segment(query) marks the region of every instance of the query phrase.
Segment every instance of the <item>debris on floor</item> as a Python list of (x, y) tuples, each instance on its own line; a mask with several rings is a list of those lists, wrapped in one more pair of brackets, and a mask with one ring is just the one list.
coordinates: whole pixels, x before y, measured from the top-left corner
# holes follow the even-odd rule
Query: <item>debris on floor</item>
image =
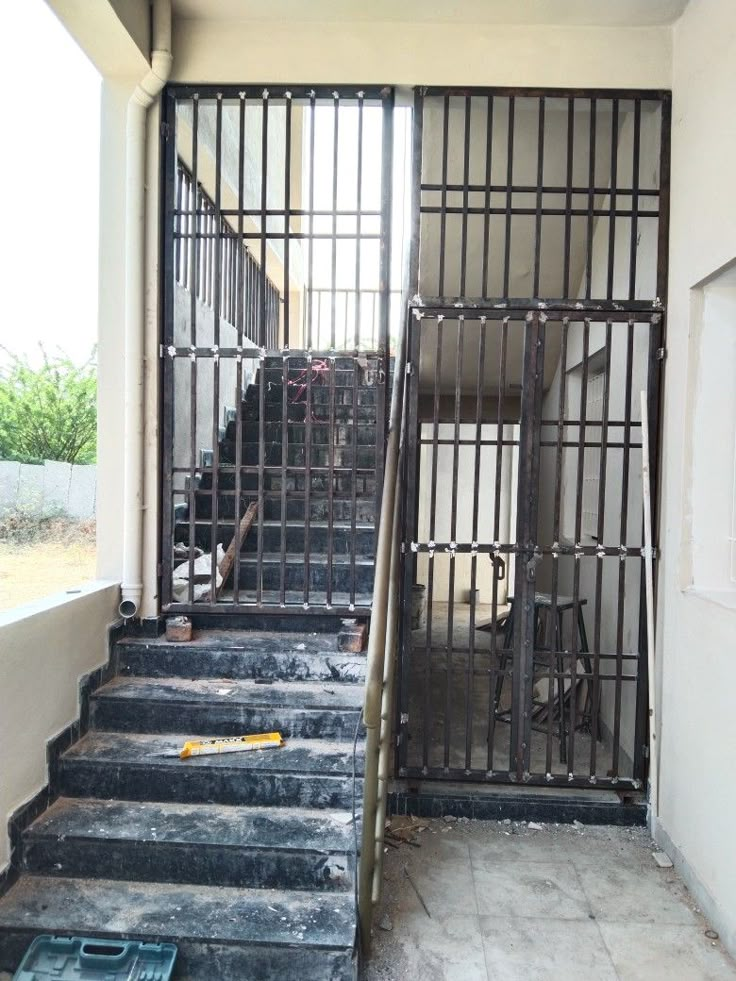
[(673, 863), (667, 854), (661, 851), (656, 851), (652, 853), (653, 859), (658, 866), (663, 869), (668, 869), (673, 867)]
[(417, 840), (418, 835), (426, 830), (428, 826), (428, 822), (419, 819), (412, 815), (399, 815), (386, 819), (384, 837), (387, 846), (397, 848), (402, 844), (406, 844), (419, 848), (421, 843)]

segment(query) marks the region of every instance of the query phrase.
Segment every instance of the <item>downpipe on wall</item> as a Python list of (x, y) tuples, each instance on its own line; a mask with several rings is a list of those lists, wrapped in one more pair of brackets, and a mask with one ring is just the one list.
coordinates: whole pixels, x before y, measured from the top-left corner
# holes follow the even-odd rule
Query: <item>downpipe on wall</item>
[(143, 368), (145, 288), (145, 225), (146, 203), (145, 172), (147, 111), (168, 81), (173, 61), (171, 49), (171, 0), (153, 0), (151, 68), (137, 86), (128, 104), (126, 136), (126, 257), (125, 292), (124, 397), (123, 578), (119, 611), (122, 618), (129, 619), (138, 615), (142, 597), (144, 401), (144, 372)]

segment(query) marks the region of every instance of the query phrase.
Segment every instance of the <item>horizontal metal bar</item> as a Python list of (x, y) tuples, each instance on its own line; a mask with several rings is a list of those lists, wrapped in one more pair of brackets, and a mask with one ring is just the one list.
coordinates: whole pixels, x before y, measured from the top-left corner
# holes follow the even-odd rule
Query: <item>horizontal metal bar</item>
[(624, 319), (615, 317), (620, 313), (661, 315), (664, 311), (664, 306), (659, 300), (651, 301), (614, 301), (606, 299), (564, 300), (537, 298), (496, 298), (434, 297), (417, 295), (411, 301), (411, 308), (426, 317), (437, 313), (444, 314), (448, 311), (458, 314), (477, 313), (490, 317), (495, 314), (544, 312), (550, 318), (553, 314), (564, 313), (579, 315), (601, 313), (610, 319)]
[[(529, 550), (522, 544), (494, 543), (406, 542), (406, 546), (413, 552), (426, 553), (487, 554), (517, 554)], [(536, 554), (557, 556), (592, 557), (642, 558), (643, 546), (611, 545), (607, 546), (589, 545), (563, 545), (558, 543), (553, 545), (538, 545), (533, 548)]]
[(229, 614), (238, 612), (251, 613), (255, 610), (278, 611), (278, 615), (303, 615), (308, 611), (324, 611), (337, 616), (353, 617), (370, 614), (372, 607), (356, 603), (353, 607), (334, 603), (329, 606), (325, 603), (313, 602), (305, 605), (301, 599), (292, 603), (287, 600), (283, 606), (276, 597), (273, 601), (249, 602), (241, 600), (237, 603), (227, 597), (218, 603), (196, 603), (190, 604), (173, 602), (167, 605), (162, 605), (162, 612), (170, 612), (196, 614), (221, 614), (225, 612)]
[[(611, 195), (611, 186), (590, 188), (584, 187), (551, 186), (491, 184), (487, 185), (483, 184), (423, 183), (420, 189), (429, 193), (442, 191), (463, 193), (466, 191), (470, 193), (513, 193), (574, 194), (587, 194), (591, 192), (598, 195)], [(616, 187), (616, 196), (624, 196), (636, 193), (641, 196), (659, 196), (662, 192), (658, 189), (640, 189), (636, 192), (631, 189), (624, 189)]]
[(584, 89), (557, 87), (552, 88), (501, 87), (497, 86), (483, 87), (472, 87), (420, 86), (419, 91), (422, 96), (448, 96), (452, 97), (483, 96), (489, 95), (525, 98), (580, 98), (589, 102), (591, 97), (605, 99), (656, 101), (671, 97), (671, 89)]
[[(480, 783), (517, 783), (516, 772), (502, 771), (469, 770), (458, 768), (430, 767), (401, 767), (398, 774), (400, 778), (432, 779)], [(523, 786), (551, 786), (558, 784), (570, 787), (608, 787), (640, 789), (642, 784), (639, 780), (627, 777), (589, 776), (578, 776), (566, 772), (549, 774), (533, 773), (525, 774)]]
[(573, 217), (586, 217), (647, 218), (656, 219), (660, 216), (658, 211), (646, 210), (616, 209), (616, 210), (600, 208), (589, 209), (575, 208), (568, 209), (562, 208), (543, 207), (538, 209), (534, 207), (508, 207), (460, 206), (444, 205), (446, 206), (422, 205), (420, 214), (451, 214), (466, 215), (539, 216), (562, 217), (569, 215)]
[[(268, 208), (263, 211), (259, 209), (232, 209), (224, 208), (219, 211), (221, 216), (231, 217), (246, 216), (260, 217), (264, 214), (268, 217), (286, 217), (287, 213), (291, 217), (333, 217), (332, 209), (325, 210), (313, 209), (314, 210), (293, 208), (288, 209)], [(381, 211), (362, 209), (358, 210), (352, 209), (338, 210), (334, 212), (337, 217), (381, 217)], [(176, 216), (198, 216), (207, 215), (212, 212), (208, 209), (175, 209), (170, 213)], [(232, 238), (239, 238), (237, 231), (232, 231)]]
[(208, 347), (180, 346), (171, 345), (161, 348), (161, 354), (173, 358), (183, 357), (208, 358), (214, 357), (235, 359), (239, 357), (251, 359), (288, 357), (289, 359), (310, 358), (317, 360), (331, 358), (361, 360), (381, 357), (384, 352), (378, 351), (359, 351), (336, 349), (331, 350), (281, 349), (265, 349), (253, 346), (233, 347), (222, 347), (212, 346)]
[(223, 100), (239, 100), (242, 96), (247, 99), (262, 100), (264, 91), (268, 92), (268, 102), (284, 101), (289, 98), (293, 101), (309, 103), (312, 98), (318, 103), (323, 100), (332, 105), (337, 92), (341, 103), (357, 102), (361, 97), (364, 105), (382, 105), (383, 101), (390, 95), (391, 89), (385, 86), (348, 84), (336, 85), (322, 85), (254, 83), (243, 85), (194, 84), (172, 83), (167, 86), (167, 91), (177, 99), (183, 100), (190, 99), (196, 95), (201, 100), (214, 100), (221, 96)]

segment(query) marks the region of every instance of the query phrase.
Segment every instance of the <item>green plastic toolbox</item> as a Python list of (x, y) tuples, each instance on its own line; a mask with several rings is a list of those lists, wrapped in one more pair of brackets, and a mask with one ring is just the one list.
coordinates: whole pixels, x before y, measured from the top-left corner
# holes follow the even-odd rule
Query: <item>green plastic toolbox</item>
[(137, 941), (111, 941), (89, 938), (62, 938), (42, 934), (34, 939), (12, 981), (44, 981), (49, 978), (58, 981), (167, 981), (171, 979), (178, 948), (172, 944), (147, 944)]

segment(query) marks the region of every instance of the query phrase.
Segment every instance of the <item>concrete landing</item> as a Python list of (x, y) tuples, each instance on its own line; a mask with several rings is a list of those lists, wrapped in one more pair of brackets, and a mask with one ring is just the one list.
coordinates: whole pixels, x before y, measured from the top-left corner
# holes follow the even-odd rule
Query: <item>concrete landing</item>
[(718, 942), (705, 936), (708, 925), (674, 870), (659, 868), (652, 857), (653, 846), (645, 829), (543, 824), (543, 831), (531, 830), (525, 823), (426, 820), (427, 829), (415, 837), (422, 847), (389, 848), (385, 858), (384, 898), (375, 918), (373, 957), (363, 973), (363, 981), (408, 981), (423, 977), (435, 981), (720, 981), (736, 980), (736, 965)]

